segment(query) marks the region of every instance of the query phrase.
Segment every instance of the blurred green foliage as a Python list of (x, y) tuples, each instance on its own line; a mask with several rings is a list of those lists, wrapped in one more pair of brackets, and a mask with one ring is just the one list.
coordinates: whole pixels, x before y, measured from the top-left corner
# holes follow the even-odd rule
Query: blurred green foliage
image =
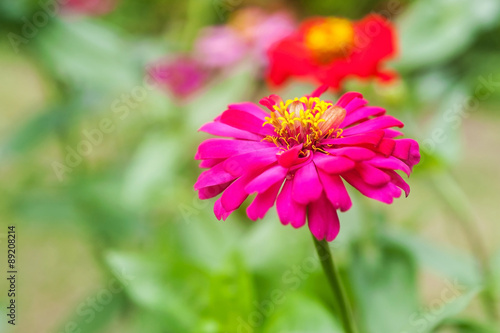
[[(52, 303), (64, 302), (64, 312), (43, 312), (55, 319), (36, 323), (26, 311), (20, 318), (20, 332), (69, 332), (74, 325), (82, 332), (266, 332), (341, 332), (332, 306), (330, 293), (314, 255), (308, 231), (281, 227), (274, 212), (258, 223), (248, 222), (243, 207), (226, 222), (217, 222), (212, 212), (212, 202), (200, 202), (192, 188), (199, 171), (193, 158), (197, 145), (205, 136), (196, 132), (201, 124), (214, 118), (229, 103), (255, 98), (252, 93), (260, 83), (253, 74), (252, 63), (238, 66), (187, 103), (182, 103), (144, 84), (147, 64), (166, 55), (190, 50), (200, 27), (223, 23), (217, 13), (246, 5), (260, 5), (267, 9), (288, 8), (300, 18), (316, 15), (341, 15), (354, 18), (395, 8), (390, 18), (398, 25), (401, 57), (392, 65), (401, 72), (401, 80), (389, 87), (349, 81), (349, 88), (363, 92), (373, 104), (385, 106), (408, 124), (408, 136), (420, 138), (424, 156), (410, 184), (432, 188), (429, 179), (447, 173), (460, 161), (463, 151), (461, 140), (462, 120), (480, 114), (493, 114), (499, 102), (500, 58), (500, 2), (496, 0), (446, 0), (333, 2), (319, 1), (240, 2), (197, 0), (179, 2), (123, 0), (113, 12), (101, 17), (53, 17), (26, 43), (20, 43), (18, 53), (5, 37), (0, 44), (1, 67), (16, 66), (15, 77), (2, 77), (1, 84), (8, 92), (1, 95), (5, 122), (1, 134), (1, 219), (5, 225), (15, 224), (36, 242), (19, 245), (34, 250), (45, 240), (35, 238), (56, 229), (62, 231), (59, 237), (74, 238), (86, 244), (85, 256), (93, 256), (83, 269), (99, 272), (99, 282), (88, 287), (80, 300), (64, 297), (44, 300), (50, 310)], [(494, 332), (483, 313), (468, 305), (485, 291), (479, 268), (467, 250), (446, 248), (422, 235), (416, 221), (429, 202), (418, 194), (405, 218), (393, 224), (389, 210), (355, 197), (354, 209), (341, 216), (343, 231), (332, 247), (348, 287), (362, 332), (376, 333), (433, 332), (450, 329), (454, 332)], [(26, 21), (41, 9), (38, 1), (1, 2), (0, 24), (4, 37), (9, 33), (20, 34)], [(114, 128), (105, 134), (59, 179), (53, 162), (64, 162), (88, 134), (94, 132), (106, 118)], [(445, 284), (430, 297), (423, 295), (423, 272), (430, 271), (440, 281), (458, 281), (467, 288), (451, 301), (441, 299)], [(89, 297), (97, 297), (116, 278), (124, 290), (112, 294), (110, 302), (101, 305), (90, 321), (82, 312)], [(456, 224), (456, 214), (474, 216), (454, 189), (453, 178), (445, 191), (456, 193), (447, 204), (453, 211), (447, 219)], [(478, 109), (466, 107), (485, 80), (492, 82)], [(285, 96), (308, 93), (312, 86), (296, 83), (281, 92)], [(491, 268), (499, 282), (500, 262), (498, 255), (492, 259)], [(66, 282), (66, 294), (87, 278), (83, 276), (78, 280)], [(36, 277), (24, 275), (21, 286), (39, 282)], [(56, 240), (51, 245), (63, 259), (65, 250)], [(59, 265), (79, 267), (79, 256)], [(41, 295), (21, 295), (23, 306)], [(23, 266), (44, 258), (20, 257)], [(143, 98), (131, 97), (135, 88), (146, 92)], [(499, 284), (490, 287), (499, 299)], [(436, 129), (444, 139), (432, 139)], [(36, 272), (50, 279), (51, 271)], [(431, 308), (437, 298), (440, 309)], [(8, 331), (3, 320), (0, 329)]]

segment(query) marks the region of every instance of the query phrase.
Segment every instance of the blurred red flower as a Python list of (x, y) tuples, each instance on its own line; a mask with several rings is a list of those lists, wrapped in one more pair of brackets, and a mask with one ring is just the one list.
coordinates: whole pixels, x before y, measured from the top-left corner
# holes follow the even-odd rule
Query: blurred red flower
[(371, 14), (359, 21), (351, 21), (343, 18), (329, 17), (319, 17), (305, 20), (295, 32), (274, 45), (269, 51), (270, 66), (268, 72), (268, 79), (272, 85), (281, 85), (291, 77), (311, 79), (334, 89), (340, 88), (344, 79), (348, 77), (356, 77), (364, 79), (375, 77), (384, 81), (392, 79), (395, 75), (392, 71), (382, 68), (383, 62), (395, 56), (397, 47), (396, 42), (395, 30), (391, 23), (379, 15)]

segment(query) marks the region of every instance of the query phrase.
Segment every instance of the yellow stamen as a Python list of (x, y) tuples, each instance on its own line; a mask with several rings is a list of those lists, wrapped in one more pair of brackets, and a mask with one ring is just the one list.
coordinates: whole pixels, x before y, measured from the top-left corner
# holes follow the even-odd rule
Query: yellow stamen
[(278, 147), (285, 147), (289, 148), (298, 144), (303, 144), (303, 153), (310, 149), (327, 153), (322, 147), (320, 141), (326, 138), (336, 138), (341, 135), (342, 129), (338, 128), (344, 119), (346, 113), (344, 109), (331, 103), (323, 101), (316, 97), (303, 97), (299, 99), (296, 98), (274, 106), (270, 116), (266, 118), (264, 125), (269, 124), (274, 127), (276, 135), (271, 136), (267, 136), (264, 140), (275, 143)]

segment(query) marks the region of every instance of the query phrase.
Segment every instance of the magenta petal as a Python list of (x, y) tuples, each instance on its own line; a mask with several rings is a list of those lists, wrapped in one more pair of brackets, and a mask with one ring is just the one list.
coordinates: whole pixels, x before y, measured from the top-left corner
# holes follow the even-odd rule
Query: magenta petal
[(324, 239), (329, 242), (334, 240), (337, 236), (340, 230), (340, 224), (336, 210), (328, 200), (324, 194), (318, 199), (308, 205), (308, 225), (311, 232), (319, 241)]
[(208, 139), (201, 143), (196, 154), (195, 158), (198, 159), (225, 158), (249, 152), (262, 150), (267, 148), (274, 147), (274, 144), (265, 142), (261, 142), (241, 140), (237, 140), (219, 139), (215, 138), (213, 139)]
[(234, 156), (227, 159), (224, 163), (224, 170), (231, 174), (235, 176), (240, 176), (247, 172), (261, 168), (267, 166), (276, 162), (276, 154), (278, 151), (278, 147), (272, 147), (261, 150), (250, 152)]
[(376, 149), (378, 151), (387, 157), (391, 156), (394, 150), (395, 144), (395, 140), (391, 139), (384, 138), (380, 143)]
[(202, 160), (199, 165), (200, 168), (210, 168), (224, 161), (226, 159), (221, 158), (219, 159), (210, 159)]
[(340, 209), (343, 213), (351, 208), (352, 204), (350, 197), (340, 176), (336, 175), (332, 175), (325, 172), (321, 170), (318, 171), (325, 192), (327, 197), (335, 209)]
[(262, 139), (262, 136), (239, 129), (233, 127), (229, 125), (219, 122), (211, 122), (202, 126), (199, 131), (205, 132), (213, 135), (225, 137), (232, 137), (232, 138), (248, 140), (259, 141)]
[(319, 198), (322, 192), (322, 185), (319, 180), (317, 171), (315, 167), (314, 163), (309, 163), (302, 167), (297, 170), (294, 176), (293, 187), (293, 197), (295, 201), (301, 204), (307, 204)]
[(360, 108), (364, 106), (368, 103), (366, 100), (361, 97), (358, 97), (353, 99), (343, 108), (346, 110), (347, 114), (348, 115), (354, 112)]
[(197, 181), (194, 186), (195, 189), (199, 189), (204, 187), (216, 185), (228, 182), (233, 180), (237, 178), (224, 170), (223, 163), (220, 163), (212, 168), (201, 173)]
[(282, 183), (276, 183), (264, 192), (257, 194), (253, 202), (248, 206), (247, 210), (247, 214), (250, 219), (254, 221), (258, 219), (262, 219), (271, 207), (273, 206), (279, 191), (281, 187)]
[(299, 159), (299, 154), (303, 146), (304, 145), (300, 144), (286, 151), (282, 151), (278, 152), (277, 157), (278, 161), (280, 165), (286, 168), (289, 168), (298, 163)]
[(312, 153), (309, 151), (307, 151), (306, 156), (302, 157), (298, 157), (292, 164), (292, 165), (289, 170), (292, 171), (299, 169), (308, 164), (311, 163), (314, 157), (314, 153)]
[(405, 194), (407, 198), (410, 192), (410, 188), (409, 186), (399, 174), (392, 170), (385, 170), (385, 171), (391, 178), (392, 183), (393, 183), (398, 187), (402, 189), (405, 193)]
[(231, 109), (243, 111), (253, 115), (253, 116), (257, 117), (263, 121), (264, 122), (265, 121), (265, 117), (269, 117), (270, 115), (259, 107), (259, 106), (253, 103), (248, 102), (244, 102), (242, 103), (238, 103), (229, 105), (227, 109)]
[(405, 134), (402, 132), (397, 130), (391, 129), (384, 129), (385, 134), (384, 137), (387, 138), (394, 138), (399, 136), (403, 136)]
[(325, 84), (320, 86), (312, 92), (309, 96), (312, 97), (320, 97), (323, 93), (327, 91), (329, 87), (329, 86)]
[(419, 163), (420, 159), (419, 145), (415, 140), (409, 139), (399, 139), (395, 141), (395, 146), (392, 155), (397, 158), (401, 159), (407, 163), (410, 168)]
[(217, 219), (220, 220), (222, 220), (221, 219), (225, 221), (232, 211), (229, 212), (224, 209), (221, 203), (221, 198), (220, 198), (215, 202), (214, 207), (214, 213)]
[(411, 171), (409, 167), (402, 161), (396, 158), (391, 156), (386, 158), (380, 157), (376, 157), (366, 162), (367, 163), (378, 168), (393, 170), (400, 170), (404, 172), (409, 176)]
[(345, 156), (352, 160), (357, 161), (361, 161), (370, 159), (376, 156), (376, 153), (369, 149), (360, 147), (342, 147), (344, 148), (339, 148), (325, 149), (331, 154), (336, 156), (340, 155)]
[(271, 111), (275, 111), (274, 110), (273, 106), (283, 102), (282, 98), (280, 96), (273, 94), (268, 97), (265, 97), (260, 100), (259, 103), (260, 104), (266, 107)]
[(361, 98), (363, 97), (362, 94), (361, 94), (357, 92), (348, 92), (344, 94), (340, 97), (340, 98), (335, 105), (337, 105), (345, 109), (348, 104), (354, 99), (357, 98)]
[(220, 199), (221, 199), (222, 207), (227, 211), (231, 211), (235, 210), (240, 207), (240, 206), (248, 196), (244, 189), (248, 182), (252, 180), (257, 174), (246, 174), (234, 181), (223, 193)]
[(362, 107), (353, 112), (349, 113), (341, 124), (339, 128), (343, 128), (351, 125), (363, 120), (365, 120), (370, 117), (379, 116), (383, 115), (387, 111), (383, 108), (370, 106), (372, 107)]
[(392, 116), (384, 115), (386, 116), (377, 117), (361, 123), (352, 127), (347, 128), (343, 130), (343, 135), (345, 136), (363, 133), (369, 131), (377, 130), (380, 129), (384, 129), (392, 127), (402, 127), (405, 125), (400, 121)]
[(269, 124), (264, 125), (264, 120), (244, 111), (233, 109), (228, 109), (221, 115), (220, 122), (231, 126), (238, 129), (262, 135), (274, 135), (274, 127)]
[(367, 132), (362, 134), (358, 134), (335, 139), (327, 139), (322, 141), (323, 144), (346, 145), (350, 146), (353, 145), (360, 145), (364, 144), (377, 146), (383, 138), (385, 134), (383, 130), (377, 130), (375, 131)]
[(348, 183), (359, 191), (364, 195), (373, 199), (389, 204), (393, 202), (393, 198), (401, 196), (401, 191), (398, 187), (391, 183), (387, 183), (387, 184), (381, 187), (377, 187), (366, 184), (359, 174), (355, 171), (351, 171), (341, 175)]
[(249, 194), (251, 194), (255, 192), (262, 193), (268, 190), (270, 187), (279, 182), (281, 184), (285, 178), (289, 170), (279, 165), (270, 168), (266, 170), (259, 175), (254, 179), (248, 183), (249, 184), (245, 187), (245, 191)]
[(206, 187), (198, 189), (198, 195), (201, 200), (212, 198), (218, 195), (224, 191), (232, 182), (233, 181), (229, 181), (229, 182)]
[(364, 182), (372, 186), (379, 187), (388, 183), (391, 179), (385, 172), (364, 162), (356, 164), (356, 169), (360, 175)]
[(294, 201), (293, 196), (293, 180), (286, 180), (280, 193), (277, 198), (276, 207), (278, 214), (280, 220), (283, 225), (291, 224), (294, 228), (298, 228), (303, 226), (306, 221), (306, 206), (298, 203)]
[(317, 154), (315, 157), (314, 162), (317, 167), (329, 173), (335, 174), (339, 174), (345, 172), (354, 168), (356, 163), (347, 158), (342, 156), (338, 156), (321, 154)]

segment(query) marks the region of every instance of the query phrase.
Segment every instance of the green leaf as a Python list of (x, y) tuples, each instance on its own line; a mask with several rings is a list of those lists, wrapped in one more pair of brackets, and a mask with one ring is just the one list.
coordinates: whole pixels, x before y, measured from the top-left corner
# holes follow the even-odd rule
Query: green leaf
[(494, 0), (481, 0), (472, 2), (467, 0), (423, 0), (414, 2), (398, 20), (398, 28), (401, 46), (401, 57), (397, 64), (401, 69), (410, 70), (443, 62), (464, 51), (473, 41), (478, 32), (491, 26), (498, 17), (500, 10), (500, 4)]
[(188, 303), (185, 295), (182, 289), (179, 289), (167, 280), (163, 280), (162, 266), (146, 257), (115, 252), (109, 252), (106, 257), (106, 261), (113, 270), (120, 273), (120, 280), (124, 286), (128, 296), (134, 303), (153, 313), (162, 314), (165, 321), (169, 326), (172, 332), (185, 332), (192, 331), (193, 327), (197, 320), (197, 314), (193, 311), (194, 307)]
[[(303, 260), (312, 250), (312, 244), (310, 235), (308, 230), (297, 230), (289, 226), (283, 226), (279, 221), (274, 210), (268, 213), (264, 219), (255, 222), (247, 221), (253, 224), (252, 228), (246, 232), (245, 236), (241, 244), (245, 260), (254, 272), (265, 273), (269, 279), (279, 279), (285, 267), (289, 267)], [(279, 262), (279, 265), (275, 264)], [(280, 239), (280, 241), (275, 240)]]
[[(213, 214), (213, 202), (206, 200), (200, 200), (194, 190), (185, 191), (190, 195), (187, 199), (181, 198), (178, 194), (176, 203), (177, 207), (176, 214), (172, 219), (177, 230), (176, 237), (180, 244), (179, 250), (183, 252), (182, 254), (185, 260), (195, 265), (208, 271), (216, 271), (221, 269), (226, 263), (227, 257), (238, 247), (241, 240), (241, 224), (236, 213), (232, 215), (228, 221), (218, 221)], [(177, 193), (183, 193), (182, 190)]]
[[(431, 301), (430, 307), (425, 307), (411, 314), (405, 327), (397, 332), (412, 333), (432, 332), (449, 318), (459, 314), (467, 307), (480, 290), (479, 288), (473, 288), (464, 292), (457, 290), (447, 293), (453, 297), (451, 298), (440, 296)], [(453, 290), (452, 286), (449, 290)]]
[(138, 219), (138, 214), (129, 207), (123, 204), (120, 200), (116, 200), (120, 193), (119, 182), (112, 178), (86, 177), (85, 174), (79, 174), (79, 177), (75, 177), (68, 192), (78, 210), (82, 220), (97, 239), (104, 242), (109, 242), (112, 244), (117, 244), (125, 238), (131, 236), (141, 228), (140, 224), (136, 223)]
[(417, 310), (417, 282), (416, 278), (417, 268), (411, 255), (403, 248), (391, 243), (380, 241), (369, 247), (362, 244), (354, 244), (351, 269), (349, 275), (359, 308), (359, 312), (363, 320), (364, 330), (369, 333), (399, 333), (406, 324), (409, 316)]
[(433, 270), (449, 278), (453, 278), (470, 287), (476, 287), (480, 284), (481, 279), (473, 259), (468, 255), (461, 253), (451, 253), (437, 247), (430, 242), (426, 241), (418, 236), (405, 232), (393, 230), (383, 235), (391, 242), (397, 244), (405, 249), (415, 257), (419, 265)]
[(172, 183), (175, 173), (176, 163), (180, 150), (180, 146), (174, 139), (157, 135), (149, 135), (139, 147), (132, 160), (129, 164), (125, 176), (123, 188), (123, 199), (126, 204), (136, 208), (147, 207), (149, 203), (153, 200), (154, 194), (162, 188), (168, 187), (168, 183)]
[(499, 251), (492, 257), (491, 261), (492, 273), (494, 276), (494, 281), (497, 281), (496, 286), (491, 286), (496, 289), (494, 290), (496, 291), (497, 299), (500, 300), (500, 251)]
[(470, 115), (470, 111), (467, 107), (468, 96), (467, 91), (464, 86), (456, 86), (446, 95), (442, 99), (437, 111), (424, 137), (421, 141), (421, 149), (425, 155), (434, 157), (450, 165), (458, 161), (462, 148), (460, 139), (462, 124)]
[(76, 86), (87, 86), (97, 91), (104, 89), (115, 91), (119, 89), (128, 89), (137, 84), (141, 69), (132, 61), (130, 47), (115, 32), (93, 21), (80, 19), (69, 22), (55, 20), (53, 24), (42, 31), (43, 35), (36, 39), (42, 61), (46, 62), (53, 74), (59, 78)]
[(496, 333), (498, 332), (496, 328), (487, 324), (479, 322), (475, 320), (467, 318), (451, 318), (445, 320), (436, 328), (436, 332), (441, 332), (440, 329), (443, 328), (454, 328), (456, 333)]
[[(122, 294), (118, 293), (112, 293), (109, 288), (105, 288), (94, 294), (89, 295), (79, 303), (75, 309), (74, 314), (64, 322), (59, 324), (60, 328), (56, 332), (69, 332), (92, 333), (104, 332), (104, 328), (110, 323), (123, 308), (125, 300)], [(109, 302), (107, 296), (99, 296), (107, 294), (111, 295)]]
[(73, 117), (74, 106), (65, 105), (61, 105), (46, 110), (42, 110), (26, 121), (18, 128), (2, 147), (2, 153), (7, 154), (22, 154), (34, 148), (45, 140), (48, 136), (53, 135), (55, 131), (65, 128), (69, 125), (72, 115)]
[[(325, 306), (317, 300), (307, 295), (295, 294), (287, 298), (284, 304), (279, 307), (275, 314), (271, 316), (269, 322), (264, 325), (262, 333), (300, 333), (304, 332), (327, 333), (341, 333), (343, 331), (340, 325), (335, 319), (329, 310)], [(247, 325), (252, 327), (250, 320)]]
[(254, 295), (252, 278), (249, 272), (243, 263), (241, 256), (235, 252), (229, 257), (224, 269), (221, 271), (215, 271), (211, 276), (209, 282), (209, 298), (205, 313), (196, 332), (237, 332), (243, 318), (246, 318), (253, 308)]

